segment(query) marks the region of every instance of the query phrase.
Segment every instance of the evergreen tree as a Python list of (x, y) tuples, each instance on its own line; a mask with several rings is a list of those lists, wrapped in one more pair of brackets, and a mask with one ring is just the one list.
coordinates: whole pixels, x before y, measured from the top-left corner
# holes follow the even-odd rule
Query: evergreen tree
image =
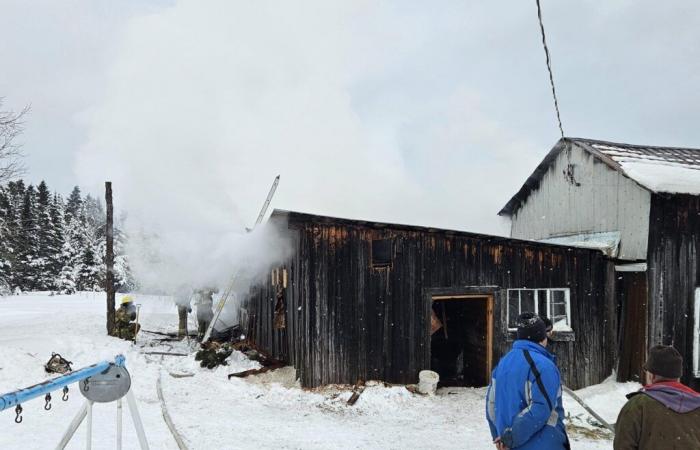
[(20, 233), (22, 226), (21, 216), (26, 190), (24, 183), (21, 179), (17, 181), (8, 183), (7, 190), (9, 205), (6, 225), (8, 229), (9, 237), (9, 241), (12, 248), (12, 262), (16, 265), (17, 255), (17, 249), (19, 245)]
[(95, 246), (92, 242), (88, 242), (81, 251), (77, 275), (77, 281), (76, 285), (79, 290), (88, 291), (93, 291), (100, 290), (100, 264)]
[[(86, 240), (85, 224), (81, 217), (80, 210), (82, 206), (82, 202), (79, 191), (76, 186), (71, 195), (72, 200), (67, 203), (65, 209), (64, 226), (63, 230), (64, 242), (61, 252), (61, 259), (63, 266), (59, 275), (58, 288), (60, 292), (70, 293), (82, 288), (78, 281), (78, 277), (81, 270), (82, 258), (82, 250), (85, 246)], [(69, 202), (73, 205), (69, 211)], [(74, 209), (75, 205), (78, 205), (78, 210)]]
[(18, 282), (19, 278), (16, 274), (18, 262), (17, 259), (17, 251), (20, 244), (20, 233), (22, 226), (21, 215), (26, 189), (23, 181), (19, 180), (14, 182), (10, 182), (5, 189), (5, 196), (6, 200), (5, 207), (3, 245), (5, 249), (5, 281), (13, 289), (19, 287)]
[(65, 216), (66, 222), (77, 218), (81, 215), (82, 207), (83, 203), (80, 190), (78, 186), (75, 186), (70, 195), (66, 204), (65, 209)]
[[(83, 198), (77, 186), (73, 189), (67, 203), (57, 194), (52, 195), (46, 183), (42, 181), (37, 188), (31, 185), (26, 188), (22, 179), (0, 187), (0, 293), (13, 289), (30, 290), (53, 290), (63, 293), (71, 293), (77, 290), (100, 290), (104, 284), (105, 262), (105, 214), (101, 201), (89, 195)], [(118, 289), (122, 291), (134, 289), (134, 284), (125, 252), (126, 246), (126, 236), (115, 226), (115, 281)]]
[(49, 237), (51, 244), (52, 253), (49, 258), (49, 270), (53, 278), (52, 289), (60, 291), (63, 289), (60, 283), (60, 276), (65, 263), (63, 256), (63, 250), (65, 242), (64, 235), (64, 230), (65, 226), (63, 210), (64, 206), (62, 198), (58, 194), (54, 194), (50, 207), (50, 216), (52, 232)]
[[(121, 229), (119, 224), (115, 224), (114, 231), (114, 274), (115, 290), (118, 292), (131, 292), (137, 288), (136, 283), (131, 271), (128, 257), (126, 253), (127, 241), (127, 235)], [(100, 274), (106, 274), (106, 268), (105, 260), (106, 252), (106, 240), (100, 238), (98, 246), (98, 253), (101, 259), (101, 266)], [(100, 286), (105, 286), (104, 276), (100, 276)]]
[(12, 241), (10, 226), (13, 220), (8, 193), (6, 188), (0, 186), (0, 294), (5, 295), (11, 291), (12, 262), (13, 256), (11, 241)]
[(43, 181), (38, 185), (35, 218), (37, 224), (36, 228), (37, 234), (36, 251), (36, 255), (32, 265), (34, 269), (36, 282), (34, 288), (40, 290), (50, 290), (54, 289), (57, 273), (53, 273), (51, 262), (53, 257), (58, 251), (55, 245), (55, 235), (54, 224), (51, 215), (51, 195), (45, 182)]
[(82, 209), (88, 229), (97, 237), (102, 237), (106, 233), (104, 233), (106, 221), (106, 214), (101, 202), (88, 194), (83, 201)]
[(104, 285), (104, 275), (105, 271), (104, 260), (104, 256), (100, 253), (99, 244), (104, 241), (105, 220), (106, 221), (104, 209), (99, 201), (88, 194), (84, 199), (79, 213), (84, 229), (84, 242), (82, 247), (78, 272), (77, 285), (80, 290), (86, 290), (91, 291), (100, 289), (100, 286)]
[(16, 247), (16, 270), (14, 270), (14, 285), (22, 290), (32, 290), (37, 289), (39, 275), (35, 267), (38, 255), (38, 223), (36, 219), (36, 191), (31, 184), (25, 192), (20, 218), (20, 225)]

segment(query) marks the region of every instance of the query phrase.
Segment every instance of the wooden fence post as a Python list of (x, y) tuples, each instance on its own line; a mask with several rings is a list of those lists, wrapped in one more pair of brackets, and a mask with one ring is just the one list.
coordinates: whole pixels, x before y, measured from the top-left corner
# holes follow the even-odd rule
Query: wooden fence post
[(106, 215), (106, 252), (105, 259), (106, 267), (105, 288), (107, 296), (106, 308), (107, 310), (107, 333), (111, 336), (115, 336), (115, 294), (114, 271), (114, 256), (113, 237), (114, 239), (113, 219), (112, 184), (108, 180), (105, 184)]

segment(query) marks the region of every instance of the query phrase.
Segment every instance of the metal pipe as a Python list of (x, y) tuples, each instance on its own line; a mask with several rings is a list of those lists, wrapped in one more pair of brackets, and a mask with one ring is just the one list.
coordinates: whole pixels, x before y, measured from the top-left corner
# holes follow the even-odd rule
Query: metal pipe
[(92, 441), (92, 435), (93, 413), (92, 409), (93, 407), (93, 402), (88, 400), (87, 405), (87, 413), (86, 436), (86, 450), (91, 450), (92, 446), (91, 447)]
[(121, 398), (116, 401), (117, 403), (117, 450), (122, 450), (122, 400)]
[(64, 434), (61, 440), (55, 450), (64, 450), (67, 445), (72, 438), (78, 428), (87, 415), (87, 410), (89, 401), (86, 400), (70, 424), (69, 427)]
[(127, 403), (129, 408), (140, 446), (141, 450), (148, 450), (149, 448), (148, 444), (143, 427), (142, 421), (140, 416), (132, 390), (129, 390), (126, 395)]
[(35, 398), (44, 396), (48, 393), (58, 390), (73, 383), (81, 381), (106, 370), (112, 365), (123, 367), (125, 363), (125, 359), (123, 355), (116, 355), (114, 362), (104, 361), (43, 382), (32, 386), (7, 393), (0, 396), (0, 411), (7, 409)]

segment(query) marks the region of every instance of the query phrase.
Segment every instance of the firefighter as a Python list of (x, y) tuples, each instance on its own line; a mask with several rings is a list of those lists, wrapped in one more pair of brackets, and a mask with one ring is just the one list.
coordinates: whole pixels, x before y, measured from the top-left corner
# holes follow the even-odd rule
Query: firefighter
[(213, 295), (216, 289), (208, 288), (204, 288), (197, 291), (196, 296), (195, 304), (197, 308), (196, 311), (198, 326), (198, 339), (202, 340), (213, 318)]
[(185, 285), (181, 285), (174, 293), (174, 299), (177, 307), (178, 315), (178, 339), (183, 339), (188, 338), (188, 314), (192, 312), (192, 309), (190, 305), (192, 294), (192, 289)]
[(134, 340), (136, 335), (140, 329), (140, 324), (133, 322), (137, 319), (136, 307), (131, 296), (127, 295), (122, 298), (120, 307), (116, 310), (115, 317), (115, 329), (117, 337), (127, 340)]

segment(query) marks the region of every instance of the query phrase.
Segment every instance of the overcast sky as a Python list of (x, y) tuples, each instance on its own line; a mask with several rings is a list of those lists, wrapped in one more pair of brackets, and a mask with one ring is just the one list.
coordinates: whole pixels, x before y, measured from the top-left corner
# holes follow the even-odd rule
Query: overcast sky
[[(112, 179), (122, 207), (138, 214), (192, 216), (192, 227), (205, 214), (212, 223), (251, 224), (276, 173), (283, 175), (275, 207), (350, 217), (412, 223), (502, 234), (496, 214), (559, 137), (539, 34), (535, 1), (352, 1), (269, 1), (0, 0), (0, 96), (5, 98), (5, 109), (32, 105), (22, 140), (32, 181), (44, 180), (64, 194), (76, 183), (96, 193), (104, 180)], [(700, 147), (700, 2), (633, 0), (607, 1), (542, 0), (543, 12), (566, 135), (632, 143)]]

